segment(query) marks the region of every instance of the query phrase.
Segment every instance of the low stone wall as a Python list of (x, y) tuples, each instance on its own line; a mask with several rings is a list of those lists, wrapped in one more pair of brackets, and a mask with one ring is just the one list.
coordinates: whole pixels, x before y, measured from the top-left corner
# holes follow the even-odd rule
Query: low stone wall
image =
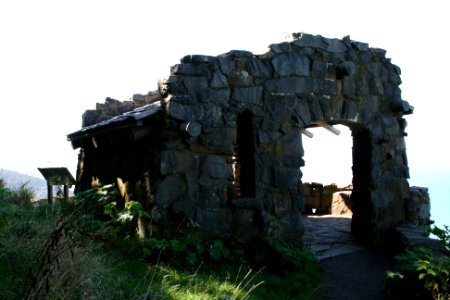
[(304, 209), (304, 213), (321, 215), (325, 214), (338, 215), (352, 215), (352, 204), (351, 199), (352, 187), (351, 185), (345, 186), (338, 186), (333, 184), (325, 185), (318, 183), (303, 183)]
[(86, 127), (114, 117), (137, 108), (153, 102), (161, 100), (161, 94), (157, 91), (152, 91), (144, 95), (138, 94), (134, 94), (129, 101), (121, 101), (107, 97), (104, 103), (97, 103), (95, 110), (86, 110), (82, 117), (82, 127)]

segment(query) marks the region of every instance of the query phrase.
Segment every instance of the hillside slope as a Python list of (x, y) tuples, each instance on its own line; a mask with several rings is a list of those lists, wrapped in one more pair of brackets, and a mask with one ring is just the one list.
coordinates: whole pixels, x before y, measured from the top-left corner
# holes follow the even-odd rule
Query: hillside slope
[(23, 184), (27, 184), (32, 189), (34, 193), (36, 198), (46, 198), (47, 188), (45, 179), (32, 176), (1, 168), (0, 169), (0, 178), (3, 179), (7, 186), (11, 188), (11, 189), (15, 189), (20, 188)]

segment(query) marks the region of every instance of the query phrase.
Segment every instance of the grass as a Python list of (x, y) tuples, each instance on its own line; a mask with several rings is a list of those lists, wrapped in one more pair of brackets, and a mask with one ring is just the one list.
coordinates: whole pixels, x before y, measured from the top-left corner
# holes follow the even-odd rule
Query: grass
[[(51, 206), (45, 204), (34, 206), (30, 204), (32, 196), (24, 185), (17, 191), (11, 191), (0, 181), (0, 299), (190, 299), (220, 299), (224, 300), (239, 299), (313, 299), (321, 280), (321, 274), (318, 264), (310, 254), (300, 249), (266, 239), (261, 243), (258, 252), (229, 251), (226, 244), (216, 241), (216, 251), (212, 259), (211, 253), (198, 251), (198, 260), (192, 260), (195, 264), (188, 265), (178, 249), (186, 249), (183, 241), (159, 243), (168, 247), (153, 253), (150, 260), (144, 243), (133, 236), (133, 227), (99, 215), (97, 207), (62, 204)], [(105, 196), (93, 202), (92, 193), (83, 195), (89, 204), (98, 205)], [(241, 257), (225, 260), (226, 254), (233, 254)], [(195, 249), (202, 249), (199, 241)], [(251, 256), (259, 258), (253, 262)], [(171, 258), (167, 253), (176, 255)]]

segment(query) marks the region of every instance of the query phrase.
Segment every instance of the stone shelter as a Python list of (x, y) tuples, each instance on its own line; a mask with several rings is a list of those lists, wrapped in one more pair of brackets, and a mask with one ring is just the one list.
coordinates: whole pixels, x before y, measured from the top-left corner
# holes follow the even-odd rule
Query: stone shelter
[(247, 240), (264, 233), (287, 240), (301, 240), (303, 233), (303, 215), (304, 203), (301, 166), (304, 166), (302, 140), (310, 127), (330, 127), (341, 123), (351, 129), (353, 141), (352, 231), (355, 236), (365, 240), (373, 240), (414, 215), (414, 222), (427, 223), (427, 216), (410, 214), (412, 194), (408, 181), (409, 175), (405, 141), (407, 123), (403, 117), (413, 112), (413, 107), (401, 97), (400, 69), (385, 56), (386, 52), (349, 38), (333, 39), (296, 32), (285, 42), (270, 45), (267, 53), (257, 55), (247, 51), (234, 50), (218, 56), (188, 55), (170, 69), (170, 76), (158, 83), (158, 90), (145, 95), (134, 95), (130, 101), (123, 102), (108, 98), (94, 110), (87, 110), (83, 116), (83, 128), (67, 136), (75, 149), (80, 148), (77, 176), (77, 191), (84, 190), (99, 184), (117, 183), (127, 197), (141, 202), (152, 218), (140, 224), (141, 235), (171, 236), (180, 228), (194, 232), (203, 237), (227, 237), (238, 234)]

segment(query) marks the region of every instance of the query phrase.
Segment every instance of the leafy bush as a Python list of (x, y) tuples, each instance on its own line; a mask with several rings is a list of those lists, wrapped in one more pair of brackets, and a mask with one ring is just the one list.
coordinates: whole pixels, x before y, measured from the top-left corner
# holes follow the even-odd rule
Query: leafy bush
[[(408, 250), (403, 254), (396, 257), (398, 263), (394, 270), (386, 272), (386, 281), (384, 293), (386, 299), (425, 299), (448, 300), (450, 295), (450, 258), (447, 253), (438, 253), (426, 248), (420, 247), (415, 247)], [(448, 249), (449, 228), (446, 225), (445, 229), (434, 230), (441, 239)]]

